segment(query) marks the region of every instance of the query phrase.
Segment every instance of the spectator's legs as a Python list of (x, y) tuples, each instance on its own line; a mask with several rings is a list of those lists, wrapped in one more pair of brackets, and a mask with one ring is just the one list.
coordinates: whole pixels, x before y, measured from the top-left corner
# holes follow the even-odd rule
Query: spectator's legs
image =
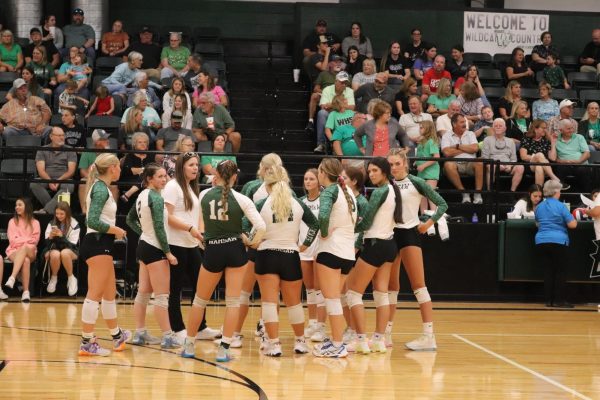
[(87, 59), (87, 63), (91, 66), (93, 66), (96, 57), (96, 53), (94, 48), (92, 47), (88, 47), (86, 48), (85, 49), (85, 54)]
[(325, 132), (325, 126), (329, 113), (328, 111), (322, 109), (318, 111), (317, 116), (316, 128), (317, 132), (317, 144), (321, 144), (326, 145), (328, 141)]
[(309, 104), (309, 120), (314, 120), (314, 119), (319, 102), (321, 97), (321, 93), (315, 93), (312, 93)]
[(61, 255), (59, 250), (50, 250), (49, 254), (48, 255), (50, 268), (52, 277), (57, 277), (60, 268), (61, 262)]
[(592, 72), (597, 73), (597, 67), (595, 66), (585, 65), (580, 67), (580, 72)]
[(303, 69), (306, 74), (306, 77), (307, 75), (309, 83), (311, 80), (311, 56), (307, 56), (303, 58)]
[[(54, 196), (47, 201), (41, 203), (44, 205), (44, 210), (49, 214), (53, 215), (58, 201), (58, 197), (60, 193), (66, 192), (73, 193), (74, 189), (74, 184), (67, 184), (62, 183), (59, 186)], [(33, 193), (33, 187), (34, 183), (31, 183)], [(44, 193), (48, 194), (48, 192), (44, 189)], [(36, 193), (34, 193), (39, 200)]]
[(241, 146), (241, 134), (238, 132), (232, 132), (227, 135), (227, 136), (232, 145), (232, 152), (234, 153), (238, 153)]
[[(30, 189), (35, 197), (39, 202), (40, 204), (44, 206), (44, 210), (47, 210), (46, 205), (50, 202), (52, 198), (48, 192), (47, 187), (48, 189), (48, 183), (42, 183), (32, 182), (30, 185)], [(54, 203), (54, 208), (56, 207), (56, 203)], [(54, 210), (52, 208), (52, 213)]]
[(458, 170), (458, 166), (456, 162), (448, 162), (448, 161), (444, 163), (444, 170), (447, 177), (456, 189), (463, 191), (465, 189), (461, 181), (460, 176)]
[(73, 275), (73, 262), (77, 257), (73, 251), (69, 249), (65, 249), (61, 250), (60, 255), (61, 262), (69, 278)]
[(512, 178), (511, 191), (515, 192), (522, 179), (524, 173), (524, 169), (523, 165), (513, 165), (511, 173), (512, 174)]
[(125, 85), (121, 84), (107, 84), (103, 83), (104, 86), (106, 86), (108, 90), (111, 95), (116, 94), (121, 95), (126, 93), (126, 89)]
[(170, 78), (174, 76), (174, 74), (172, 70), (168, 68), (162, 68), (160, 72), (160, 79)]
[(146, 69), (144, 70), (143, 70), (147, 75), (150, 80), (158, 82), (160, 79), (160, 75), (161, 73), (159, 69)]
[(9, 126), (5, 127), (3, 132), (2, 134), (5, 138), (11, 136), (30, 136), (31, 134), (32, 133), (25, 129), (19, 129), (12, 127)]
[(473, 162), (473, 167), (475, 179), (475, 189), (481, 191), (483, 188), (483, 163), (479, 162)]

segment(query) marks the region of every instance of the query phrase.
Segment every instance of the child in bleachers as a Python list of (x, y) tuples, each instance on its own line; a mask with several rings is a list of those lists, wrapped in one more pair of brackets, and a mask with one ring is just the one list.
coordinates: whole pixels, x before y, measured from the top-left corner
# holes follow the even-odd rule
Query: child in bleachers
[(570, 89), (571, 86), (569, 84), (562, 68), (556, 64), (557, 62), (557, 57), (554, 53), (549, 53), (546, 59), (546, 66), (543, 71), (544, 80), (552, 86), (552, 88), (559, 88)]
[(113, 97), (109, 95), (109, 92), (106, 86), (101, 85), (97, 87), (95, 92), (96, 98), (95, 98), (86, 115), (86, 119), (95, 111), (94, 115), (101, 116), (109, 116), (113, 114), (115, 107), (114, 101)]
[(86, 62), (85, 54), (75, 54), (71, 59), (71, 65), (70, 69), (73, 73), (71, 79), (77, 83), (77, 92), (87, 86), (89, 76), (92, 72), (92, 70)]
[[(436, 131), (435, 124), (431, 121), (422, 121), (420, 124), (420, 140), (417, 146), (416, 157), (423, 157), (440, 158), (440, 153), (439, 138)], [(440, 174), (440, 167), (437, 161), (430, 160), (430, 161), (421, 160), (414, 163), (418, 170), (417, 176), (425, 180), (429, 186), (435, 189), (438, 183)], [(428, 210), (435, 210), (436, 206), (425, 197), (423, 197), (421, 203), (421, 211)]]
[(78, 88), (78, 84), (73, 79), (69, 79), (65, 85), (65, 90), (60, 94), (59, 99), (59, 106), (60, 110), (69, 109), (76, 113), (77, 113), (83, 109), (89, 104), (89, 100), (82, 98), (84, 97), (77, 96)]

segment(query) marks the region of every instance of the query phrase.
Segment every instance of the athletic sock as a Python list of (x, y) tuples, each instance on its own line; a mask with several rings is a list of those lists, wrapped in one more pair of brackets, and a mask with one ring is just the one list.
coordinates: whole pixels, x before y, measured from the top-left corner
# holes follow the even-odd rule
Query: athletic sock
[(240, 336), (240, 332), (234, 332), (233, 335), (233, 337), (237, 337)]
[(309, 319), (308, 321), (308, 325), (310, 326), (317, 323), (317, 319)]
[(115, 327), (117, 328), (110, 329), (110, 333), (113, 339), (119, 339), (121, 336), (122, 332), (120, 328), (119, 327)]
[(90, 333), (82, 332), (81, 338), (81, 342), (84, 344), (85, 344), (89, 343), (94, 336), (94, 333), (92, 332)]
[(373, 340), (375, 341), (379, 341), (382, 337), (382, 335), (376, 332), (374, 332), (373, 336)]
[(393, 327), (393, 322), (389, 321), (386, 326), (385, 331), (387, 333), (391, 332)]
[(229, 337), (222, 336), (220, 344), (223, 348), (228, 349), (229, 349), (232, 339), (233, 338)]
[(338, 348), (344, 343), (340, 341), (334, 341), (332, 342), (335, 347)]
[(433, 322), (427, 322), (423, 323), (423, 331), (425, 335), (429, 335), (429, 336), (433, 335)]
[(171, 330), (167, 330), (169, 331), (163, 331), (163, 335), (166, 336), (170, 336), (174, 335), (174, 332)]
[(367, 335), (365, 334), (357, 334), (357, 339), (360, 341), (366, 341)]

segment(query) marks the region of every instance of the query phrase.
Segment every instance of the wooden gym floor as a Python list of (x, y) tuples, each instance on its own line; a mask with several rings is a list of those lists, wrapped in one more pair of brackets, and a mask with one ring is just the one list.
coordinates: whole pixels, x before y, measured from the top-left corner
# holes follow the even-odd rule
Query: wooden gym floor
[[(281, 316), (283, 357), (277, 359), (260, 356), (252, 330), (261, 309), (252, 306), (244, 331), (244, 348), (232, 350), (237, 358), (228, 364), (213, 363), (216, 347), (212, 342), (197, 342), (196, 359), (183, 359), (172, 351), (162, 351), (157, 347), (129, 346), (126, 351), (103, 358), (87, 358), (77, 356), (81, 303), (60, 302), (34, 302), (28, 305), (17, 302), (0, 302), (0, 399), (83, 399), (88, 400), (135, 399), (331, 399), (342, 400), (365, 399), (600, 399), (600, 315), (595, 306), (581, 306), (569, 311), (548, 310), (539, 305), (436, 303), (435, 326), (438, 349), (437, 353), (417, 353), (404, 350), (403, 343), (417, 336), (421, 329), (419, 314), (414, 303), (399, 303), (394, 329), (394, 347), (388, 353), (364, 356), (351, 355), (346, 359), (319, 359), (309, 355), (293, 355), (291, 330), (284, 311)], [(121, 327), (133, 328), (132, 304), (121, 304), (118, 309)], [(210, 306), (206, 312), (210, 327), (220, 327), (224, 310), (223, 306)], [(154, 334), (158, 334), (157, 326), (150, 312), (146, 321)], [(103, 338), (110, 336), (101, 321), (96, 333)], [(373, 324), (374, 310), (368, 309), (369, 322)]]

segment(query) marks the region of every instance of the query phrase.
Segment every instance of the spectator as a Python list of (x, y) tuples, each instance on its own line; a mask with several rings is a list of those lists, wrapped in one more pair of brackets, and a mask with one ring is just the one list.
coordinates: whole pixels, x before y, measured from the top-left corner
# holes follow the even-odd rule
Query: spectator
[(226, 108), (221, 105), (215, 104), (215, 99), (213, 94), (209, 92), (199, 95), (197, 103), (198, 107), (194, 113), (193, 118), (192, 130), (195, 136), (198, 141), (207, 140), (213, 140), (216, 135), (223, 133), (227, 135), (227, 139), (232, 145), (232, 149), (233, 153), (238, 153), (241, 145), (241, 134), (235, 130), (235, 124)]
[(451, 52), (451, 59), (446, 62), (446, 69), (451, 75), (452, 80), (455, 81), (460, 78), (464, 78), (468, 71), (469, 65), (465, 62), (464, 57), (464, 49), (461, 44), (457, 44), (452, 47)]
[(179, 77), (175, 77), (171, 83), (171, 88), (164, 94), (163, 99), (162, 108), (164, 113), (172, 113), (173, 109), (174, 96), (178, 94), (185, 96), (186, 100), (188, 114), (192, 112), (192, 105), (190, 97), (186, 90), (186, 86), (183, 78)]
[(517, 201), (511, 212), (507, 213), (507, 219), (535, 219), (535, 210), (543, 198), (542, 192), (543, 192), (542, 186), (538, 184), (534, 184), (529, 187), (527, 196), (522, 198)]
[(422, 104), (418, 96), (410, 96), (408, 104), (409, 108), (409, 112), (404, 114), (400, 117), (399, 124), (410, 140), (410, 147), (414, 148), (421, 139), (420, 132), (420, 123), (424, 121), (434, 121), (430, 114), (423, 112)]
[[(314, 31), (313, 31), (305, 37), (302, 43), (303, 55), (303, 67), (313, 82), (317, 75), (311, 70), (315, 64), (313, 56), (320, 54), (324, 55), (324, 48), (331, 48), (335, 54), (341, 49), (341, 40), (334, 34), (327, 32), (327, 22), (323, 19), (319, 19), (316, 23)], [(325, 60), (325, 66), (328, 64), (328, 60)], [(320, 69), (325, 71), (326, 67)], [(326, 54), (329, 55), (329, 49)]]
[(51, 95), (53, 90), (57, 86), (57, 82), (54, 67), (45, 61), (45, 48), (42, 46), (36, 46), (32, 51), (32, 57), (30, 62), (24, 68), (29, 68), (34, 74), (39, 85), (46, 94)]
[[(451, 116), (452, 130), (448, 131), (443, 135), (441, 143), (441, 149), (444, 156), (448, 158), (471, 159), (475, 160), (479, 147), (474, 133), (467, 130), (466, 118), (458, 113)], [(457, 161), (446, 161), (444, 164), (444, 170), (448, 178), (456, 189), (463, 191), (465, 190), (460, 177), (461, 174), (467, 174), (475, 177), (475, 190), (481, 191), (483, 187), (483, 165), (481, 162)], [(473, 204), (482, 204), (483, 200), (480, 193), (474, 193), (473, 200)], [(462, 198), (462, 203), (471, 203), (471, 198), (469, 193), (463, 193)]]
[(590, 102), (587, 107), (586, 112), (579, 125), (578, 129), (578, 133), (584, 137), (588, 143), (588, 145), (590, 152), (600, 150), (600, 133), (599, 104), (596, 102)]
[(208, 75), (214, 79), (215, 83), (218, 83), (218, 79), (219, 73), (216, 68), (209, 65), (208, 63), (204, 65), (201, 54), (196, 53), (192, 53), (188, 58), (188, 64), (189, 70), (183, 77), (185, 83), (185, 87), (189, 92), (193, 92), (200, 84), (198, 81), (199, 77), (198, 76), (202, 70), (208, 71)]
[(6, 29), (0, 32), (0, 72), (19, 72), (24, 65), (24, 61), (21, 47), (15, 42), (13, 34), (10, 30)]
[(507, 122), (508, 127), (507, 129), (506, 136), (512, 139), (518, 147), (519, 146), (524, 136), (528, 131), (532, 120), (527, 116), (530, 115), (527, 102), (520, 100), (513, 103), (513, 106), (511, 111), (510, 118)]
[(124, 122), (122, 121), (118, 136), (118, 145), (121, 150), (131, 149), (132, 144), (131, 140), (134, 133), (139, 132), (144, 132), (151, 138), (156, 137), (150, 126), (143, 126), (143, 111), (133, 106), (125, 118)]
[(42, 38), (42, 34), (39, 28), (35, 27), (30, 29), (30, 38), (31, 42), (29, 45), (22, 49), (23, 55), (27, 64), (32, 62), (33, 58), (33, 52), (35, 48), (40, 46), (44, 48), (43, 59), (38, 59), (38, 63), (45, 65), (47, 64), (52, 66), (52, 68), (57, 68), (60, 64), (60, 57), (57, 47), (50, 41), (43, 42)]
[(101, 54), (104, 56), (116, 57), (123, 56), (127, 53), (129, 47), (130, 41), (129, 35), (123, 29), (123, 23), (119, 20), (115, 20), (113, 23), (111, 32), (105, 32), (102, 36), (101, 43), (102, 41)]
[(451, 80), (447, 78), (443, 78), (439, 81), (437, 89), (435, 93), (430, 95), (427, 99), (428, 109), (427, 107), (427, 112), (436, 118), (448, 112), (448, 107), (450, 102), (456, 100), (456, 96), (452, 92)]
[(361, 86), (368, 83), (373, 83), (376, 78), (376, 65), (374, 59), (365, 59), (362, 63), (362, 72), (359, 72), (353, 76), (352, 81), (352, 88), (355, 92)]
[(482, 117), (474, 125), (473, 130), (477, 138), (480, 143), (489, 135), (493, 134), (493, 130), (491, 130), (493, 123), (494, 116), (493, 109), (489, 106), (484, 106), (481, 110)]
[(78, 257), (78, 244), (81, 231), (78, 223), (76, 219), (72, 217), (71, 209), (68, 203), (62, 201), (57, 203), (54, 213), (54, 218), (48, 223), (45, 233), (46, 245), (42, 253), (46, 262), (50, 267), (50, 278), (46, 289), (49, 294), (55, 293), (58, 280), (58, 274), (61, 264), (64, 268), (68, 276), (67, 285), (68, 295), (73, 296), (77, 294), (78, 288), (78, 281), (73, 272), (73, 263)]
[(388, 77), (394, 79), (405, 80), (410, 77), (410, 67), (413, 63), (401, 54), (401, 47), (399, 41), (392, 41), (388, 47), (388, 48), (381, 60), (380, 71), (388, 74)]
[(418, 28), (413, 28), (411, 31), (411, 42), (405, 46), (404, 45), (405, 51), (404, 56), (407, 60), (407, 67), (412, 68), (417, 59), (421, 58), (427, 50), (427, 44), (421, 40), (422, 38), (422, 31)]
[(172, 117), (173, 113), (178, 112), (182, 115), (182, 127), (191, 132), (192, 126), (193, 117), (191, 113), (187, 104), (187, 100), (185, 95), (180, 94), (174, 95), (173, 107), (173, 111), (164, 112), (162, 116), (162, 128), (168, 128), (171, 124)]
[[(80, 80), (85, 80), (85, 85), (81, 85), (83, 86), (87, 85), (87, 74), (92, 72), (89, 66), (81, 64), (82, 60), (77, 48), (73, 47), (69, 51), (70, 62), (64, 62), (56, 73), (56, 77), (59, 84), (55, 91), (55, 101), (65, 89), (65, 84), (69, 79)], [(89, 98), (89, 92), (87, 87), (82, 87), (79, 91), (79, 95), (85, 98)], [(57, 103), (55, 108), (59, 108)], [(76, 66), (74, 63), (80, 63)]]
[(506, 120), (510, 117), (510, 113), (512, 109), (513, 103), (516, 101), (521, 100), (521, 84), (515, 80), (511, 80), (508, 84), (505, 91), (505, 95), (499, 99), (498, 109), (500, 117)]
[(505, 69), (506, 73), (507, 80), (511, 81), (516, 80), (522, 85), (520, 86), (529, 87), (533, 86), (534, 80), (534, 72), (528, 66), (525, 61), (525, 57), (523, 49), (519, 47), (515, 47), (517, 48), (513, 49), (510, 62)]
[(328, 70), (329, 63), (333, 54), (327, 38), (325, 35), (321, 35), (319, 40), (320, 40), (317, 46), (317, 52), (311, 54), (306, 62), (306, 71), (310, 79), (310, 83), (314, 83), (320, 72)]
[(18, 78), (12, 83), (15, 90), (15, 97), (7, 102), (0, 110), (0, 133), (6, 137), (13, 135), (30, 135), (41, 136), (45, 139), (49, 134), (51, 129), (48, 125), (52, 114), (50, 109), (46, 103), (41, 98), (28, 94), (28, 88), (25, 80)]
[[(134, 184), (120, 196), (120, 200), (124, 203), (128, 203), (131, 199), (133, 204), (134, 196), (141, 190), (140, 186), (142, 181), (141, 177), (144, 171), (145, 166), (156, 161), (154, 153), (129, 153), (121, 160), (121, 165), (122, 171), (120, 177), (120, 183)], [(135, 132), (132, 137), (132, 150), (143, 151), (148, 151), (149, 147), (149, 137), (143, 132)]]
[[(549, 163), (549, 154), (551, 150), (551, 143), (547, 138), (547, 123), (542, 120), (536, 119), (531, 124), (529, 130), (523, 139), (519, 151), (521, 160), (533, 163)], [(546, 176), (553, 180), (560, 182), (560, 179), (554, 174), (550, 165), (531, 165), (530, 168), (534, 174), (534, 179), (536, 184), (542, 186)], [(563, 189), (569, 189), (568, 185), (563, 184)]]
[(449, 72), (445, 70), (445, 57), (441, 55), (437, 55), (434, 60), (433, 67), (426, 71), (423, 76), (422, 89), (422, 93), (421, 98), (422, 102), (426, 102), (429, 95), (437, 93), (437, 89), (440, 81), (442, 78), (451, 79), (451, 76)]
[[(491, 159), (502, 162), (517, 162), (516, 147), (515, 142), (505, 137), (506, 129), (506, 123), (501, 117), (494, 120), (492, 129), (494, 134), (486, 137), (483, 141), (483, 145), (481, 150), (482, 158), (487, 159)], [(500, 164), (498, 168), (498, 173), (507, 173), (512, 175), (511, 188), (511, 192), (515, 192), (523, 177), (524, 169), (523, 165), (514, 165)], [(491, 189), (491, 176), (496, 177), (496, 171), (490, 172), (490, 168), (488, 165), (486, 171), (488, 189)]]
[(598, 74), (600, 70), (599, 63), (600, 65), (600, 29), (598, 27), (592, 31), (592, 40), (587, 43), (579, 57), (579, 61), (581, 65), (580, 70), (582, 72), (593, 72)]
[(348, 48), (346, 55), (347, 59), (345, 70), (347, 72), (353, 77), (357, 74), (363, 72), (364, 61), (367, 60), (367, 57), (359, 53), (358, 48), (353, 45)]
[[(171, 115), (169, 127), (159, 129), (156, 139), (156, 149), (160, 151), (173, 151), (175, 143), (181, 135), (184, 135), (193, 138), (192, 131), (186, 128), (182, 128), (183, 122), (183, 113), (179, 110), (175, 110)], [(182, 96), (178, 97), (182, 99)]]
[(544, 121), (547, 121), (554, 117), (559, 115), (559, 105), (556, 100), (551, 98), (552, 88), (547, 82), (541, 82), (539, 85), (539, 92), (540, 98), (533, 102), (532, 111), (532, 119), (540, 119)]
[(102, 84), (107, 87), (110, 95), (114, 94), (125, 95), (127, 92), (127, 87), (132, 84), (143, 63), (143, 56), (140, 52), (132, 51), (127, 56), (127, 61), (118, 65), (111, 74), (110, 76), (102, 80)]
[(368, 58), (373, 58), (373, 52), (371, 43), (370, 39), (363, 34), (362, 30), (362, 26), (360, 22), (351, 22), (351, 30), (348, 36), (344, 38), (341, 44), (343, 54), (348, 54), (349, 46), (357, 46), (359, 54), (366, 56)]
[(181, 154), (189, 152), (193, 152), (195, 148), (195, 144), (192, 138), (187, 136), (180, 136), (175, 143), (173, 151), (177, 154), (169, 154), (164, 157), (162, 164), (166, 171), (169, 179), (173, 178), (175, 175), (176, 162), (179, 154)]
[[(126, 121), (128, 113), (134, 108), (142, 111), (143, 117), (142, 122), (142, 126), (148, 127), (152, 130), (160, 129), (162, 122), (157, 112), (153, 107), (149, 106), (147, 98), (146, 93), (142, 91), (136, 91), (133, 96), (133, 106), (126, 109), (123, 115), (121, 122), (122, 124)], [(153, 133), (146, 132), (150, 137), (153, 143), (155, 139), (155, 134)]]
[(557, 168), (557, 175), (563, 182), (566, 176), (570, 175), (574, 175), (577, 179), (581, 191), (589, 191), (590, 182), (589, 169), (582, 166), (588, 164), (590, 153), (587, 143), (582, 135), (577, 134), (574, 125), (568, 120), (564, 119), (559, 122), (560, 133), (557, 135), (551, 133), (551, 150), (549, 153), (549, 160), (560, 164)]
[(30, 282), (31, 264), (35, 263), (37, 252), (37, 246), (40, 239), (40, 225), (33, 215), (33, 209), (31, 203), (28, 199), (20, 198), (16, 200), (14, 217), (9, 220), (7, 233), (9, 244), (6, 250), (6, 255), (9, 260), (13, 262), (13, 269), (8, 279), (4, 285), (12, 290), (19, 274), (21, 275), (21, 281), (23, 285), (22, 302), (30, 302)]
[(352, 123), (354, 115), (354, 111), (346, 108), (345, 98), (341, 95), (336, 95), (333, 99), (331, 103), (331, 112), (329, 113), (325, 127), (325, 133), (329, 141), (332, 141), (333, 132), (340, 127), (345, 125), (349, 125)]
[(478, 76), (479, 72), (477, 65), (469, 65), (466, 73), (464, 76), (457, 79), (454, 84), (454, 94), (459, 97), (460, 93), (460, 90), (464, 82), (471, 82), (475, 84), (478, 90), (484, 105), (489, 106), (491, 105), (489, 101), (486, 96), (484, 89), (482, 86)]
[[(408, 137), (396, 120), (391, 117), (391, 107), (388, 103), (380, 101), (375, 106), (373, 110), (373, 119), (363, 124), (357, 128), (354, 134), (354, 141), (363, 155), (377, 157), (385, 157), (391, 148), (408, 147), (409, 143)], [(363, 136), (366, 136), (366, 145), (363, 145)]]
[(81, 96), (77, 96), (77, 91), (78, 87), (77, 83), (73, 80), (68, 80), (65, 84), (65, 88), (63, 92), (59, 95), (59, 110), (70, 109), (79, 114), (83, 114), (89, 103), (89, 101)]
[(424, 75), (429, 69), (433, 68), (433, 63), (435, 58), (437, 54), (437, 47), (433, 44), (425, 44), (423, 55), (414, 61), (413, 68), (413, 74), (417, 81), (422, 81)]
[[(36, 78), (33, 69), (29, 66), (25, 66), (21, 72), (21, 78), (26, 82), (27, 88), (27, 96), (35, 96), (42, 99), (46, 98), (44, 90), (40, 86)], [(15, 94), (16, 90), (14, 84), (6, 95), (6, 100), (9, 101), (15, 98)]]
[(190, 50), (185, 46), (181, 46), (182, 38), (181, 33), (175, 32), (171, 32), (169, 38), (169, 46), (162, 49), (161, 56), (161, 62), (162, 68), (160, 74), (161, 80), (167, 78), (184, 76), (189, 69), (188, 62), (188, 58), (190, 55)]
[(219, 134), (215, 136), (212, 145), (212, 154), (208, 155), (202, 155), (200, 161), (201, 168), (204, 175), (203, 180), (204, 183), (212, 183), (216, 170), (218, 164), (225, 160), (230, 160), (236, 163), (236, 157), (228, 155), (221, 155), (218, 153), (225, 153), (225, 148), (227, 140), (227, 136), (224, 134)]
[(58, 126), (65, 134), (65, 145), (75, 148), (86, 148), (86, 129), (78, 123), (76, 119), (76, 115), (74, 111), (70, 109), (63, 109), (61, 117), (62, 124)]
[[(132, 52), (136, 52), (142, 54), (143, 60), (141, 67), (151, 80), (157, 80), (160, 78), (161, 56), (162, 48), (153, 41), (153, 35), (152, 31), (147, 25), (141, 28), (139, 35), (139, 41), (134, 41), (129, 48)], [(128, 57), (123, 56), (124, 61), (128, 61)]]
[(309, 103), (309, 120), (305, 130), (312, 132), (314, 131), (314, 117), (317, 111), (317, 107), (320, 101), (323, 89), (334, 84), (336, 79), (336, 75), (343, 70), (343, 64), (340, 57), (334, 54), (330, 58), (328, 66), (328, 70), (320, 72), (313, 84), (313, 91)]
[(546, 31), (541, 34), (541, 38), (542, 44), (536, 45), (532, 50), (530, 67), (534, 72), (541, 71), (546, 67), (547, 63), (547, 57), (550, 53), (554, 54), (558, 57), (559, 53), (557, 48), (552, 43), (552, 36), (550, 32)]
[(44, 17), (43, 24), (39, 28), (43, 36), (42, 40), (46, 43), (51, 43), (58, 49), (64, 48), (64, 36), (62, 30), (56, 26), (56, 16), (51, 14)]
[[(428, 120), (420, 122), (420, 139), (417, 145), (416, 157), (439, 159), (440, 157), (439, 140), (434, 123)], [(417, 171), (417, 176), (425, 180), (429, 186), (436, 190), (439, 179), (440, 173), (440, 167), (438, 162), (434, 160), (417, 160), (415, 164)], [(437, 206), (431, 202), (423, 196), (420, 207), (422, 214), (426, 210), (436, 210)]]
[(570, 265), (568, 252), (569, 238), (567, 228), (576, 229), (577, 222), (563, 203), (559, 201), (562, 185), (557, 182), (551, 180), (544, 183), (543, 192), (545, 200), (539, 204), (535, 210), (535, 218), (538, 229), (535, 238), (535, 242), (539, 257), (540, 265), (544, 270), (544, 280), (545, 302), (547, 307), (570, 308), (574, 306), (566, 301), (566, 268)]
[(146, 98), (147, 104), (155, 110), (159, 110), (161, 106), (161, 100), (157, 95), (154, 88), (150, 86), (153, 85), (160, 86), (150, 81), (146, 73), (142, 71), (138, 71), (135, 76), (132, 89), (129, 90), (133, 94), (128, 97), (127, 106), (129, 107), (133, 105), (133, 101), (136, 93), (143, 93)]
[(418, 94), (418, 89), (417, 82), (413, 77), (409, 77), (404, 80), (402, 85), (400, 89), (396, 95), (394, 100), (395, 108), (395, 117), (400, 118), (404, 113), (408, 112), (409, 108), (408, 103), (409, 98)]
[(354, 97), (357, 99), (361, 99), (357, 107), (360, 112), (367, 113), (367, 105), (369, 101), (375, 98), (378, 98), (387, 102), (390, 106), (394, 103), (395, 93), (393, 89), (388, 86), (388, 76), (384, 73), (377, 73), (373, 83), (367, 83), (359, 87), (354, 93)]
[[(458, 100), (454, 100), (449, 103), (448, 108), (448, 113), (444, 114), (437, 118), (436, 123), (436, 131), (441, 138), (446, 132), (452, 131), (452, 125), (451, 120), (454, 115), (460, 114), (461, 105)], [(467, 121), (467, 128), (469, 125), (467, 119)]]
[(30, 183), (30, 189), (43, 208), (35, 212), (42, 214), (53, 214), (57, 204), (59, 195), (64, 192), (72, 193), (74, 190), (74, 185), (70, 183), (61, 182), (70, 180), (76, 171), (77, 163), (77, 153), (63, 150), (72, 148), (69, 146), (65, 145), (65, 133), (60, 127), (53, 127), (50, 136), (50, 144), (43, 146), (49, 150), (40, 150), (36, 152), (35, 160), (37, 175), (40, 179), (57, 181), (59, 182), (45, 183), (34, 182)]
[(555, 88), (559, 88), (570, 89), (571, 87), (568, 82), (565, 74), (562, 68), (557, 65), (557, 56), (551, 53), (546, 57), (547, 63), (546, 61), (547, 66), (543, 70), (544, 79), (551, 87)]
[(559, 135), (560, 131), (559, 123), (564, 119), (568, 120), (574, 127), (573, 131), (576, 132), (578, 131), (578, 125), (577, 121), (572, 118), (573, 114), (573, 107), (578, 104), (568, 99), (563, 99), (559, 104), (559, 115), (551, 118), (548, 122), (549, 135)]
[[(341, 125), (336, 127), (332, 134), (331, 139), (333, 151), (333, 154), (339, 156), (363, 156), (363, 153), (362, 153), (354, 140), (354, 134), (357, 128), (365, 123), (366, 117), (364, 114), (356, 113), (353, 116), (351, 124)], [(366, 137), (363, 135), (362, 147), (366, 147)]]
[(228, 101), (228, 97), (223, 88), (215, 83), (215, 79), (211, 76), (207, 70), (203, 69), (198, 75), (198, 81), (201, 86), (194, 90), (193, 97), (194, 103), (198, 97), (199, 93), (205, 93), (209, 92), (213, 94), (215, 99), (215, 104), (220, 105), (227, 108), (229, 106)]
[(461, 94), (459, 95), (457, 100), (461, 106), (460, 113), (466, 117), (470, 122), (474, 123), (481, 119), (481, 111), (484, 105), (476, 85), (471, 82), (465, 82), (461, 88)]
[(115, 108), (114, 98), (110, 95), (107, 87), (103, 85), (99, 85), (96, 89), (95, 95), (96, 96), (85, 117), (87, 119), (93, 113), (98, 116), (108, 116), (113, 115)]
[(63, 27), (64, 39), (65, 39), (64, 48), (60, 49), (60, 52), (64, 60), (69, 53), (69, 50), (72, 46), (78, 48), (78, 52), (86, 57), (93, 66), (95, 58), (95, 33), (93, 29), (90, 25), (84, 24), (84, 11), (80, 8), (75, 8), (72, 12), (72, 23)]

